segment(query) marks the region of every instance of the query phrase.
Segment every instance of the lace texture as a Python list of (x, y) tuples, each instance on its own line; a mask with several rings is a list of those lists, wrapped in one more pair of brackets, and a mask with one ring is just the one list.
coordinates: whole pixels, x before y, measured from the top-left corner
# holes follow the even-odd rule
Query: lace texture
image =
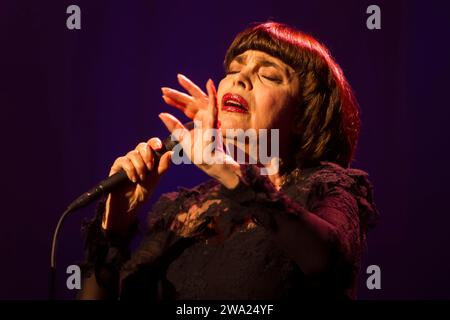
[[(121, 299), (136, 298), (156, 300), (178, 299), (292, 298), (322, 296), (310, 281), (306, 279), (297, 265), (270, 240), (270, 235), (277, 227), (272, 216), (282, 213), (293, 218), (306, 210), (331, 223), (336, 228), (341, 250), (335, 254), (345, 262), (326, 276), (330, 287), (341, 290), (335, 296), (355, 297), (355, 280), (359, 270), (361, 254), (364, 248), (367, 230), (376, 224), (379, 215), (373, 200), (373, 189), (366, 172), (355, 169), (346, 169), (329, 162), (321, 162), (319, 166), (301, 169), (297, 168), (285, 175), (281, 189), (277, 191), (267, 178), (260, 175), (257, 166), (242, 166), (242, 178), (236, 189), (228, 190), (215, 181), (209, 181), (191, 189), (181, 188), (177, 191), (163, 195), (155, 204), (151, 211), (147, 222), (148, 230), (141, 244), (127, 262), (125, 250), (118, 250), (116, 258), (110, 257), (108, 261), (116, 261), (115, 268), (120, 269)], [(87, 240), (87, 260), (92, 262), (105, 261), (105, 246), (92, 246), (95, 235)], [(93, 223), (91, 234), (98, 235)]]

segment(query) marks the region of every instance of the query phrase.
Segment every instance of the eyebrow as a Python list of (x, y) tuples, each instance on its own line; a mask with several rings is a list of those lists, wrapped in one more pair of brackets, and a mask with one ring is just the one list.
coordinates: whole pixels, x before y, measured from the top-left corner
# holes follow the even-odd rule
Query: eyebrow
[[(281, 71), (287, 71), (278, 64), (276, 63), (263, 58), (256, 58), (257, 62), (263, 66), (266, 67), (274, 67), (280, 70)], [(240, 55), (234, 58), (234, 60), (240, 64), (244, 64), (247, 59), (245, 58), (248, 56), (244, 56)]]

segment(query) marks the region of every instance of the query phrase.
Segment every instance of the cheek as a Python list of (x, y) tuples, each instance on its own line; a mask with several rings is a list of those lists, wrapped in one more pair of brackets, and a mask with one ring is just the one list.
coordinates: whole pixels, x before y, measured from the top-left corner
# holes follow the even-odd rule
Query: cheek
[(283, 122), (289, 120), (284, 117), (287, 110), (289, 102), (286, 95), (282, 94), (266, 94), (255, 98), (258, 109), (255, 116), (255, 121), (257, 126), (261, 128), (281, 128), (284, 124)]

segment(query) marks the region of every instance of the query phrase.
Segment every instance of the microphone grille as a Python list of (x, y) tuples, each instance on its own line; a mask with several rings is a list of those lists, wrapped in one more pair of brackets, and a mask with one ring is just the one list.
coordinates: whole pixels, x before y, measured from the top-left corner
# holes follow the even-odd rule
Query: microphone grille
[[(162, 142), (166, 150), (167, 151), (171, 151), (178, 143), (178, 141), (172, 139), (172, 135), (170, 135), (166, 137)], [(184, 124), (184, 126), (187, 128), (185, 129), (192, 130), (194, 127), (194, 122), (192, 121)]]

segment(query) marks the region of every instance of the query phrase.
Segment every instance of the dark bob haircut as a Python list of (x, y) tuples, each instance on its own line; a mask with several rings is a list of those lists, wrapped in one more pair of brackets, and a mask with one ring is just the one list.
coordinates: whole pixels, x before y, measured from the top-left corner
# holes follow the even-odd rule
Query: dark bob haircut
[(360, 130), (359, 107), (352, 90), (341, 69), (331, 56), (326, 47), (311, 36), (297, 30), (284, 24), (273, 22), (266, 22), (249, 28), (238, 34), (226, 52), (224, 64), (226, 71), (234, 58), (248, 50), (256, 50), (264, 52), (279, 59), (294, 69), (298, 75), (300, 82), (300, 96), (296, 120), (297, 132), (302, 133), (295, 136), (296, 159), (299, 164), (304, 166), (321, 161), (332, 161), (344, 167), (349, 166), (353, 158)]

